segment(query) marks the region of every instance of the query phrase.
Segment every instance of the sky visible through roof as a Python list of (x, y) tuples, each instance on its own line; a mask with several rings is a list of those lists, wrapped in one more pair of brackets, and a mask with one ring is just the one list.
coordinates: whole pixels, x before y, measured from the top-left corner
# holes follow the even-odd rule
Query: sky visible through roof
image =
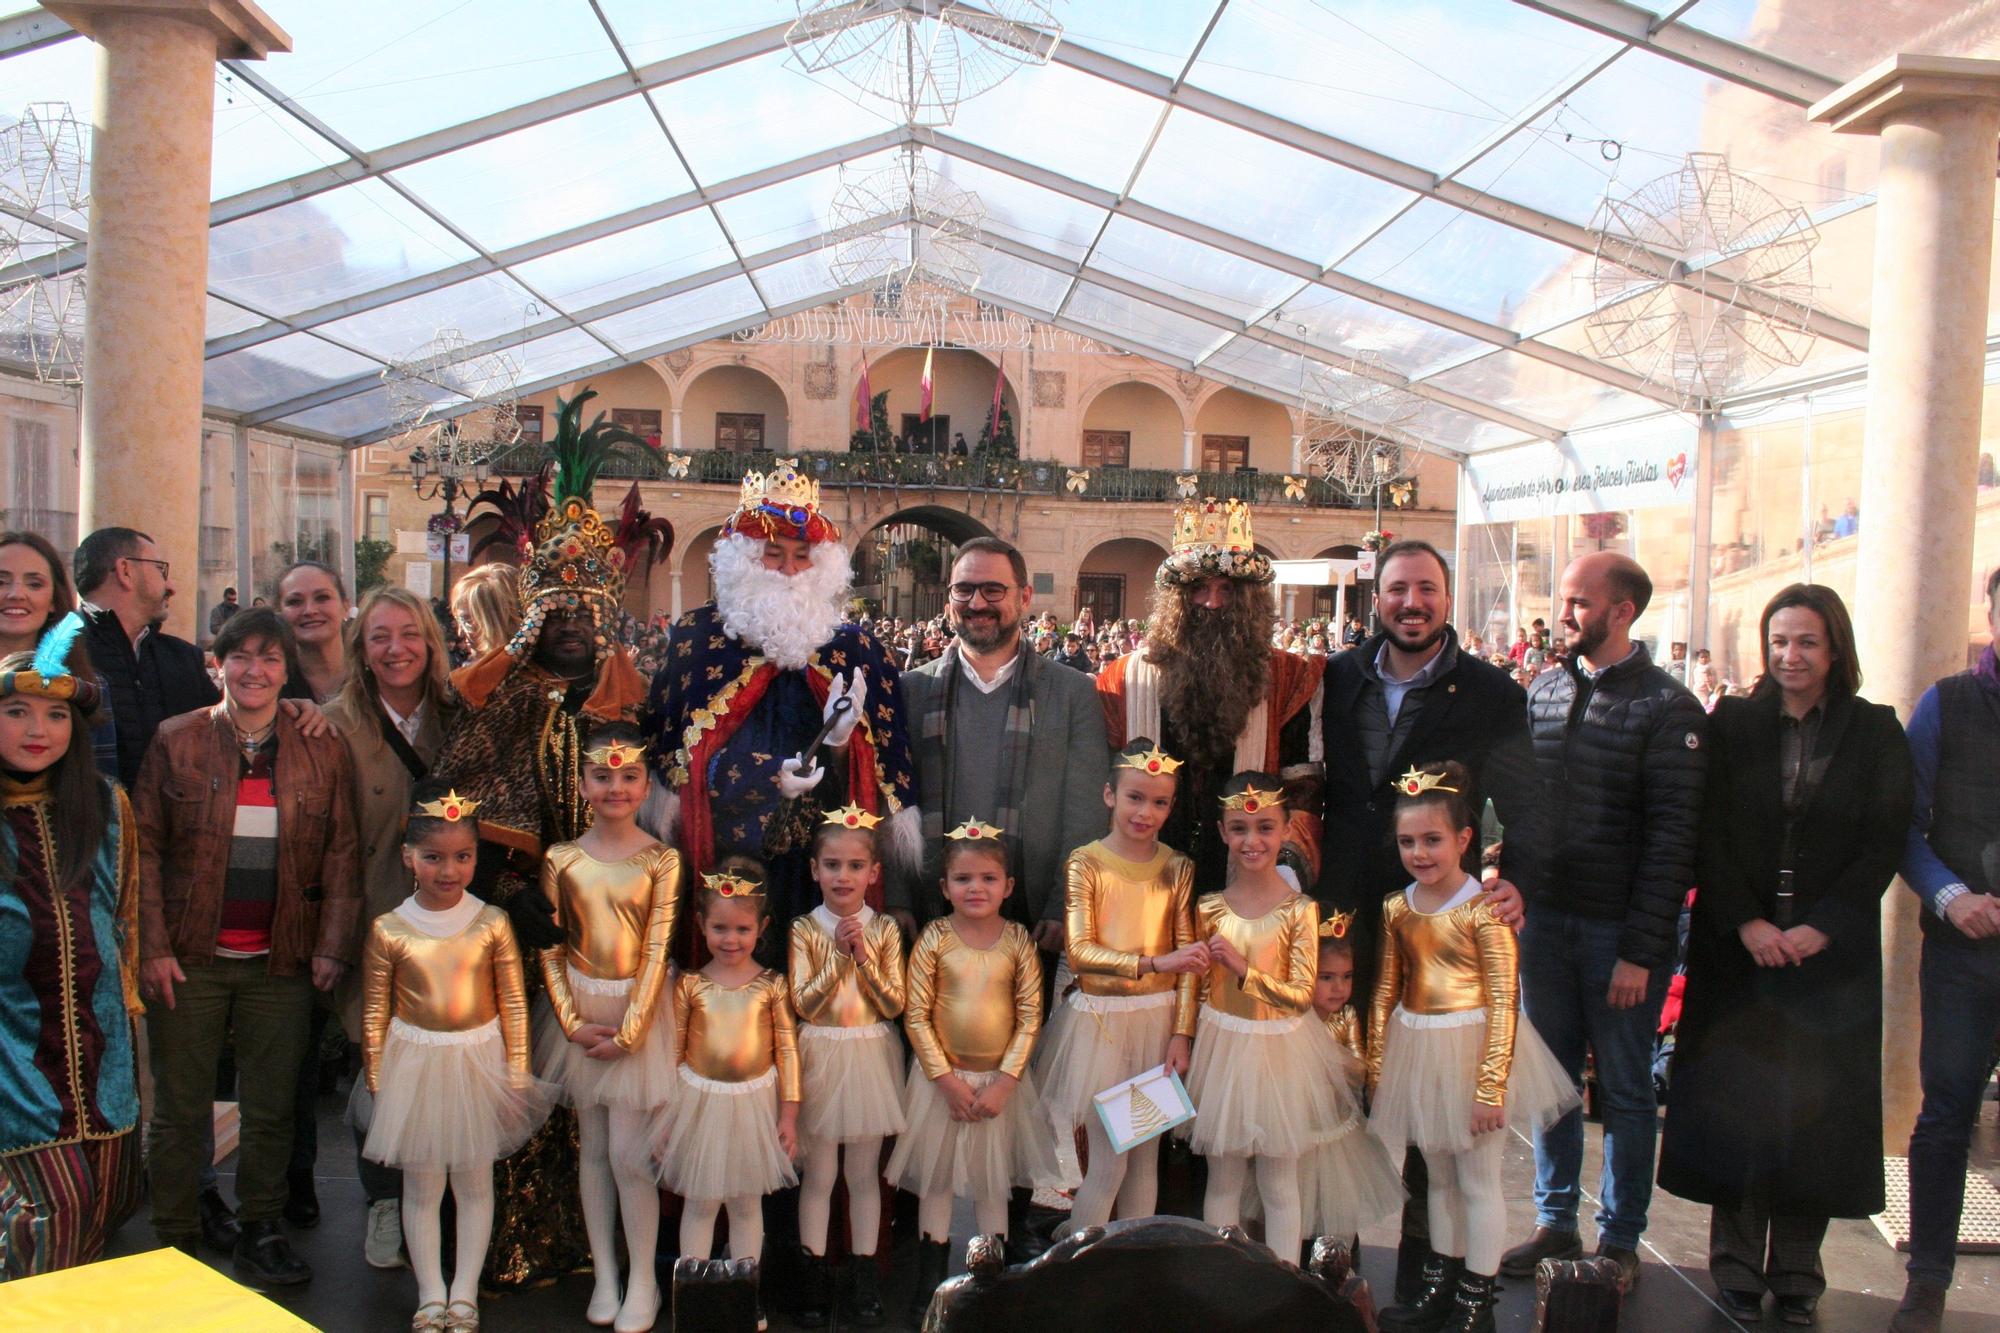
[[(1591, 226), (1601, 200), (1678, 169), (1688, 151), (1728, 152), (1731, 168), (1812, 215), (1824, 237), (1868, 238), (1875, 144), (1807, 125), (1803, 106), (1896, 50), (1994, 55), (2000, 1), (1697, 0), (1668, 9), (1548, 0), (1068, 0), (1056, 57), (961, 105), (951, 125), (915, 132), (800, 69), (783, 42), (792, 0), (342, 0), (267, 0), (263, 8), (293, 37), (294, 53), (217, 67), (206, 401), (220, 414), (354, 443), (381, 437), (393, 423), (380, 372), (449, 328), (517, 357), (529, 392), (839, 298), (822, 243), (841, 181), (891, 164), (905, 141), (986, 209), (982, 300), (1292, 403), (1312, 362), (1366, 356), (1424, 399), (1414, 432), (1449, 453), (1485, 450), (1678, 407), (1675, 394), (1591, 353)], [(1815, 356), (1757, 388), (1865, 364), (1867, 246), (1821, 246)], [(94, 47), (74, 38), (0, 49), (0, 119), (49, 100), (92, 114)], [(87, 258), (80, 240), (38, 271), (71, 269)]]

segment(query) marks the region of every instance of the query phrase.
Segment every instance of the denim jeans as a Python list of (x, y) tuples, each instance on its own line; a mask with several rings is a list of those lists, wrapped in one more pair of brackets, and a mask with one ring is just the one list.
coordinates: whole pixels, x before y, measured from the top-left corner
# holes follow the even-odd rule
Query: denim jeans
[(1935, 930), (1924, 938), (1920, 975), (1922, 1027), (1919, 1063), (1924, 1101), (1909, 1143), (1911, 1238), (1907, 1273), (1948, 1286), (1953, 1275), (1971, 1133), (1977, 1118), (1986, 1081), (1992, 1071), (1996, 1036), (2000, 1036), (2000, 949), (1960, 941)]
[[(1634, 1250), (1645, 1228), (1653, 1181), (1657, 1123), (1656, 1097), (1651, 1075), (1651, 1055), (1671, 970), (1667, 965), (1650, 970), (1644, 1002), (1630, 1009), (1612, 1009), (1606, 1001), (1624, 923), (1576, 916), (1545, 905), (1531, 907), (1521, 938), (1521, 982), (1526, 1016), (1561, 1064), (1581, 1086), (1586, 1049), (1594, 1056), (1604, 1143), (1597, 1221), (1600, 1244)], [(1564, 1232), (1577, 1231), (1584, 1139), (1581, 1109), (1572, 1111), (1535, 1136), (1537, 1225)]]

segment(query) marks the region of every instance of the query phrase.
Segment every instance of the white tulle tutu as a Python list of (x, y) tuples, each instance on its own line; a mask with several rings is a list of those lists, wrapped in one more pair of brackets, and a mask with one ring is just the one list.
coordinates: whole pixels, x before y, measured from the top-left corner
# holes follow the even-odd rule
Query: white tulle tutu
[(801, 1022), (797, 1028), (802, 1068), (802, 1102), (799, 1118), (800, 1136), (818, 1141), (844, 1142), (902, 1134), (907, 1124), (902, 1103), (903, 1043), (893, 1024), (884, 1022), (859, 1027), (835, 1027)]
[[(1053, 1133), (1030, 1071), (1025, 1071), (1003, 1114), (991, 1119), (968, 1123), (952, 1120), (948, 1104), (918, 1063), (911, 1063), (906, 1098), (908, 1125), (883, 1171), (886, 1181), (924, 1197), (947, 1192), (958, 1197), (990, 1200), (1005, 1197), (1013, 1187), (1069, 1186), (1058, 1164)], [(994, 1072), (954, 1071), (978, 1092), (1000, 1075)]]
[(400, 1168), (460, 1169), (487, 1166), (519, 1149), (541, 1126), (554, 1099), (555, 1088), (524, 1073), (518, 1078), (510, 1071), (497, 1017), (474, 1029), (455, 1032), (432, 1032), (392, 1018), (382, 1057), (362, 1153), (366, 1158)]
[(1162, 1063), (1171, 1034), (1175, 994), (1171, 990), (1157, 994), (1132, 996), (1093, 996), (1073, 991), (1049, 1019), (1033, 1063), (1049, 1115), (1056, 1129), (1074, 1131), (1096, 1115), (1092, 1100), (1096, 1093)]
[(1204, 1155), (1303, 1157), (1309, 1149), (1359, 1125), (1363, 1117), (1352, 1089), (1354, 1061), (1317, 1019), (1307, 1014), (1269, 1020), (1250, 1020), (1227, 1015), (1206, 1004), (1201, 1010), (1186, 1089), (1198, 1112), (1187, 1132), (1193, 1150)]
[(1344, 1240), (1357, 1234), (1361, 1229), (1398, 1211), (1407, 1196), (1398, 1170), (1381, 1143), (1360, 1123), (1338, 1137), (1313, 1148), (1300, 1161), (1302, 1223), (1306, 1236), (1326, 1235)]
[[(1438, 1015), (1411, 1015), (1399, 1006), (1387, 1024), (1381, 1074), (1373, 1101), (1370, 1129), (1393, 1152), (1412, 1145), (1425, 1152), (1464, 1152), (1472, 1146), (1471, 1117), (1478, 1068), (1485, 1055), (1487, 1023), (1483, 1008)], [(1524, 1014), (1519, 1014), (1504, 1106), (1507, 1126), (1527, 1130), (1543, 1127), (1580, 1102), (1577, 1089)]]
[[(546, 1000), (537, 1004), (536, 1065), (538, 1076), (560, 1087), (561, 1101), (573, 1107), (604, 1106), (651, 1112), (670, 1103), (678, 1092), (676, 1076), (676, 1030), (672, 1007), (673, 987), (663, 985), (655, 1012), (641, 1044), (617, 1060), (592, 1060), (582, 1046), (568, 1040)], [(624, 1021), (633, 979), (603, 979), (587, 977), (568, 965), (567, 976), (574, 1004), (581, 1022), (619, 1028)]]
[(705, 1078), (683, 1065), (679, 1067), (680, 1087), (672, 1111), (665, 1116), (666, 1133), (655, 1153), (660, 1183), (685, 1199), (718, 1200), (750, 1194), (766, 1194), (797, 1183), (797, 1176), (777, 1137), (778, 1092), (775, 1067), (746, 1082), (732, 1083)]

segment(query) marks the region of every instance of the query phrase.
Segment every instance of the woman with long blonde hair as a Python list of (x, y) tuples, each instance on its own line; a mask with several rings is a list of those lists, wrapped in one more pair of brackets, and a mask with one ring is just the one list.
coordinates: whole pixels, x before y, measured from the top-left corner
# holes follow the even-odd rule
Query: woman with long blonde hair
[(464, 635), (473, 660), (509, 643), (520, 624), (522, 616), (518, 587), (519, 570), (511, 565), (497, 561), (476, 567), (461, 578), (451, 592), (451, 612)]
[[(409, 879), (401, 858), (401, 827), (415, 784), (425, 775), (460, 707), (449, 679), (449, 657), (440, 626), (425, 601), (402, 587), (381, 586), (367, 593), (345, 632), (345, 658), (350, 668), (342, 687), (326, 708), (327, 717), (347, 745), (353, 762), (354, 798), (363, 888), (359, 937), (366, 938), (376, 917), (395, 908), (409, 893)], [(358, 1164), (370, 1212), (364, 1232), (364, 1257), (373, 1267), (399, 1267), (401, 1174), (362, 1156)], [(359, 975), (350, 974), (337, 994), (338, 1010), (350, 1041), (362, 1041)]]

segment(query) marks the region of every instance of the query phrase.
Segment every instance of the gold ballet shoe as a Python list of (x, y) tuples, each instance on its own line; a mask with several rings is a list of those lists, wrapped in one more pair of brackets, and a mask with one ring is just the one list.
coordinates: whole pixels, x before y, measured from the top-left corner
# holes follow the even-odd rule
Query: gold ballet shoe
[(474, 1302), (461, 1299), (450, 1302), (446, 1309), (444, 1322), (439, 1326), (448, 1333), (475, 1333), (480, 1324), (479, 1310)]
[(412, 1333), (431, 1333), (446, 1329), (447, 1308), (444, 1303), (434, 1301), (421, 1304), (413, 1315), (410, 1326)]

